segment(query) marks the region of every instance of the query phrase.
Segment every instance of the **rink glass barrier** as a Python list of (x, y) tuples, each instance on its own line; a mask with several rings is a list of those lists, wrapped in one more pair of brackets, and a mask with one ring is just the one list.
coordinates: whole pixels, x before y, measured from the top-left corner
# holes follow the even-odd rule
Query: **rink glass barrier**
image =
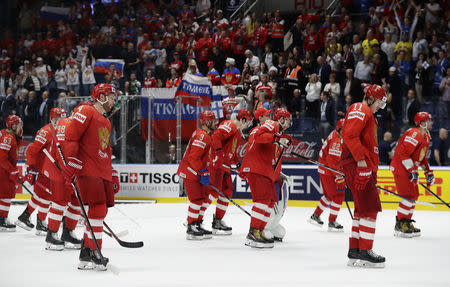
[[(121, 190), (117, 195), (117, 199), (155, 199), (169, 202), (186, 200), (184, 189), (176, 174), (176, 170), (191, 136), (198, 126), (198, 116), (205, 108), (188, 105), (174, 99), (176, 89), (157, 88), (159, 89), (143, 89), (141, 95), (120, 94), (113, 114), (109, 116), (111, 123), (111, 145), (113, 149), (113, 163), (120, 174)], [(293, 118), (292, 125), (287, 132), (294, 138), (293, 144), (285, 151), (283, 158), (283, 172), (293, 177), (294, 184), (290, 192), (290, 205), (314, 206), (322, 194), (317, 168), (309, 163), (291, 155), (291, 151), (316, 160), (322, 145), (319, 133), (317, 118)], [(450, 203), (450, 168), (435, 170), (436, 183), (431, 189), (446, 201)], [(233, 174), (234, 190), (234, 198), (245, 200), (252, 200), (246, 181)], [(379, 186), (395, 192), (395, 185), (391, 171), (382, 168), (378, 174)], [(214, 87), (215, 100), (211, 104), (211, 110), (217, 114), (223, 113), (220, 101), (228, 95), (224, 87)], [(58, 100), (56, 105), (71, 112), (84, 98), (67, 97)], [(420, 195), (419, 200), (433, 202), (441, 211), (445, 209), (434, 196), (425, 192), (422, 187), (419, 187)], [(19, 150), (19, 161), (24, 163), (26, 150), (33, 138), (27, 135)], [(398, 202), (398, 198), (383, 192), (380, 197), (385, 206), (397, 208), (392, 202)], [(246, 138), (236, 150), (240, 157), (244, 156), (247, 143)], [(19, 186), (17, 199), (27, 197)], [(422, 172), (421, 182), (426, 182)], [(249, 129), (244, 131), (244, 136), (248, 135)]]

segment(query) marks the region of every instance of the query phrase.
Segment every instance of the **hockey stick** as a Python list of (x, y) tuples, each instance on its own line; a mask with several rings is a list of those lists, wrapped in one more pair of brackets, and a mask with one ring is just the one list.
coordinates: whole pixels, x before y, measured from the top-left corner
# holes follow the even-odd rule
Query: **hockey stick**
[[(72, 183), (72, 185), (76, 192), (76, 196), (81, 208), (82, 214), (88, 224), (89, 229), (90, 229), (91, 233), (93, 233), (83, 204), (82, 205), (80, 194), (78, 189), (74, 183)], [(119, 239), (117, 235), (113, 233), (111, 229), (108, 227), (107, 229), (109, 230), (110, 234), (104, 230), (103, 231), (108, 235), (113, 238), (117, 240), (120, 245), (126, 247), (120, 243), (122, 242), (126, 244), (125, 245), (131, 244), (132, 245), (136, 243), (134, 242), (126, 242)], [(48, 152), (45, 148), (43, 151), (50, 161), (56, 166), (59, 171), (62, 171), (61, 167), (58, 164), (55, 160)], [(97, 249), (99, 250), (98, 245), (95, 238), (93, 234), (93, 239)], [(62, 154), (62, 150), (59, 150), (60, 153), (62, 157), (63, 162), (65, 163), (65, 159)], [(106, 227), (107, 225), (105, 221), (104, 220), (103, 222)], [(131, 248), (137, 248), (135, 247), (128, 247)]]
[(144, 246), (144, 244), (142, 241), (134, 242), (127, 242), (120, 239), (118, 237), (111, 229), (106, 222), (103, 222), (103, 223), (110, 233), (113, 238), (123, 247), (128, 248), (139, 248)]
[[(331, 171), (338, 175), (342, 176), (344, 179), (346, 183), (346, 187), (351, 191), (350, 187), (348, 186), (347, 181), (345, 177), (344, 173), (337, 170), (319, 162), (301, 155), (295, 152), (291, 152), (292, 155), (299, 157), (310, 162), (311, 163), (315, 164)], [(353, 221), (353, 215), (350, 208), (347, 200), (345, 198), (344, 202), (345, 201), (348, 211)]]
[(222, 196), (229, 200), (231, 202), (237, 207), (240, 209), (249, 216), (251, 217), (251, 215), (248, 211), (243, 208), (233, 200), (229, 197), (227, 196), (216, 187), (210, 184), (209, 187), (210, 187), (217, 192)]
[(419, 182), (422, 187), (429, 192), (444, 204), (448, 207), (450, 208), (450, 205), (447, 203), (436, 194), (435, 193), (431, 191), (431, 189), (426, 186), (422, 183)]
[(413, 203), (421, 205), (430, 206), (436, 208), (436, 207), (433, 203), (417, 201), (410, 199), (409, 199), (405, 197), (388, 190), (377, 185), (377, 188), (383, 191), (398, 197)]

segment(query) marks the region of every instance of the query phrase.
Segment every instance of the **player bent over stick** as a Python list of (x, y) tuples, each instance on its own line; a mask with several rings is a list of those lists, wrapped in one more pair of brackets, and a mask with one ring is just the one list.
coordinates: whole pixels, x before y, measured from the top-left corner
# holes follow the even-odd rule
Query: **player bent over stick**
[[(252, 123), (253, 115), (246, 109), (242, 109), (238, 111), (236, 120), (226, 120), (221, 123), (211, 136), (211, 146), (210, 169), (211, 185), (215, 186), (227, 196), (232, 198), (233, 186), (230, 167), (232, 163), (237, 163), (236, 151), (242, 137), (242, 130), (248, 128)], [(232, 228), (226, 225), (223, 219), (227, 210), (229, 202), (227, 198), (220, 195), (211, 188), (208, 188), (209, 195), (205, 199), (200, 210), (198, 220), (201, 224), (205, 212), (213, 200), (217, 198), (216, 209), (212, 224), (212, 234), (232, 235)]]
[[(335, 221), (336, 220), (345, 196), (345, 180), (343, 177), (328, 169), (318, 166), (318, 171), (320, 174), (320, 179), (324, 194), (321, 198), (314, 212), (308, 220), (312, 224), (322, 227), (323, 223), (320, 216), (325, 209), (329, 206), (330, 210), (328, 227), (328, 231), (334, 231), (343, 232), (343, 226)], [(319, 162), (333, 168), (333, 169), (340, 170), (340, 162), (342, 150), (341, 139), (341, 135), (344, 119), (340, 119), (336, 124), (336, 128), (326, 139), (319, 153)]]
[(248, 145), (248, 149), (242, 163), (241, 172), (246, 178), (250, 187), (254, 204), (252, 208), (251, 216), (250, 229), (246, 239), (246, 245), (251, 247), (260, 248), (273, 248), (274, 240), (267, 237), (264, 232), (265, 227), (269, 219), (273, 207), (278, 200), (275, 187), (275, 183), (279, 178), (281, 170), (281, 157), (283, 150), (289, 146), (293, 139), (288, 135), (283, 135), (280, 133), (290, 127), (291, 119), (290, 113), (285, 108), (279, 108), (274, 113), (273, 120), (266, 120), (260, 128), (249, 137)]
[(0, 189), (0, 232), (12, 232), (16, 231), (16, 225), (11, 223), (8, 219), (8, 217), (11, 201), (15, 197), (16, 187), (20, 178), (19, 171), (17, 167), (17, 161), (18, 147), (22, 137), (23, 129), (23, 124), (21, 119), (15, 115), (9, 115), (6, 120), (6, 129), (2, 129), (0, 132), (0, 179), (2, 187)]
[(194, 132), (191, 138), (178, 168), (177, 173), (183, 180), (187, 195), (190, 202), (188, 210), (186, 238), (189, 240), (199, 240), (212, 238), (211, 231), (203, 229), (199, 220), (199, 213), (208, 193), (207, 188), (210, 182), (208, 167), (210, 158), (210, 149), (211, 139), (210, 134), (217, 128), (217, 120), (213, 111), (203, 111), (200, 116), (200, 123), (201, 127)]
[(375, 254), (372, 250), (376, 226), (377, 213), (381, 210), (381, 205), (376, 185), (379, 160), (377, 137), (377, 129), (378, 125), (374, 115), (379, 109), (385, 107), (387, 98), (384, 89), (377, 85), (370, 85), (367, 89), (364, 97), (363, 102), (354, 103), (350, 106), (346, 115), (342, 133), (343, 142), (343, 146), (341, 158), (341, 166), (348, 184), (353, 194), (355, 209), (351, 235), (349, 241), (348, 262), (347, 266), (376, 267), (384, 267), (385, 263), (385, 257)]
[(34, 186), (32, 198), (29, 200), (26, 208), (16, 221), (16, 225), (26, 230), (30, 230), (35, 227), (30, 221), (30, 216), (37, 207), (38, 211), (36, 225), (36, 235), (47, 235), (47, 228), (44, 223), (47, 216), (52, 195), (48, 190), (51, 190), (50, 181), (51, 177), (45, 166), (46, 157), (42, 150), (45, 149), (49, 150), (55, 138), (55, 128), (61, 119), (66, 116), (66, 110), (59, 108), (52, 108), (49, 113), (50, 117), (50, 123), (41, 128), (37, 133), (34, 141), (28, 148), (26, 154), (26, 163), (27, 169), (25, 179), (25, 181)]
[(102, 244), (103, 221), (107, 213), (107, 207), (114, 206), (114, 186), (112, 174), (110, 136), (111, 124), (106, 116), (112, 109), (117, 98), (117, 92), (113, 86), (106, 84), (97, 84), (90, 95), (94, 102), (93, 106), (81, 105), (74, 112), (73, 118), (67, 126), (65, 133), (65, 143), (62, 147), (62, 152), (60, 156), (65, 158), (66, 164), (63, 168), (62, 173), (66, 190), (73, 191), (72, 182), (76, 178), (75, 184), (79, 187), (82, 202), (90, 207), (87, 216), (96, 240), (96, 244), (87, 224), (84, 232), (83, 245), (80, 252), (78, 269), (85, 270), (98, 270), (103, 271), (107, 269), (108, 258), (103, 258), (100, 252)]
[[(435, 180), (433, 172), (430, 168), (426, 155), (430, 142), (430, 138), (429, 131), (432, 127), (432, 121), (430, 113), (424, 112), (418, 112), (414, 118), (416, 126), (407, 130), (399, 140), (392, 160), (390, 168), (394, 175), (397, 190), (399, 195), (412, 200), (417, 200), (419, 195), (418, 188), (418, 182), (419, 180), (418, 169), (420, 165), (425, 173), (428, 186), (434, 185)], [(394, 235), (400, 237), (415, 237), (420, 236), (420, 229), (416, 228), (413, 224), (412, 216), (415, 208), (415, 203), (403, 199), (399, 204), (397, 211), (395, 230)]]

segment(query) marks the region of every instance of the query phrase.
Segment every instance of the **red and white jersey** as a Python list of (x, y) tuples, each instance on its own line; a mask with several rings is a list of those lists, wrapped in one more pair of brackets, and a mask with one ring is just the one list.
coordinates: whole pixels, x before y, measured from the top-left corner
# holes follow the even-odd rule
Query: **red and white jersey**
[[(62, 118), (59, 122), (55, 129), (55, 139), (60, 145), (64, 155), (66, 156), (65, 145), (65, 133), (68, 126), (72, 120), (71, 118)], [(44, 162), (43, 169), (48, 173), (48, 177), (53, 181), (63, 182), (64, 180), (60, 172), (50, 160), (47, 157)], [(53, 140), (49, 149), (48, 148), (49, 152), (56, 161), (59, 167), (63, 167), (64, 163), (57, 148), (55, 140)]]
[(143, 88), (156, 88), (157, 86), (157, 82), (155, 78), (153, 77), (149, 78), (146, 78), (144, 79)]
[(243, 159), (241, 167), (243, 173), (253, 173), (260, 174), (269, 178), (273, 181), (277, 181), (281, 170), (281, 165), (280, 163), (276, 171), (274, 171), (275, 164), (281, 150), (274, 142), (274, 135), (280, 131), (278, 125), (275, 121), (267, 120), (257, 129), (253, 129), (250, 136), (247, 145), (247, 151)]
[(183, 157), (178, 168), (177, 173), (181, 178), (199, 181), (200, 170), (209, 166), (210, 153), (211, 137), (204, 129), (198, 128), (192, 135)]
[[(231, 163), (237, 163), (233, 161), (238, 145), (239, 147), (240, 141), (242, 136), (240, 131), (238, 130), (234, 121), (230, 120), (224, 120), (214, 132), (211, 138), (211, 161), (215, 159), (216, 154), (215, 154), (218, 149), (222, 150), (224, 155), (224, 159), (223, 164), (229, 167)], [(230, 171), (228, 169), (224, 168), (226, 171)]]
[[(333, 130), (327, 138), (323, 144), (321, 149), (319, 153), (319, 162), (332, 168), (337, 170), (341, 170), (340, 165), (340, 161), (342, 153), (342, 147), (341, 138), (335, 129)], [(336, 176), (337, 174), (325, 168), (318, 166), (318, 171), (320, 174)]]
[(48, 159), (47, 158), (43, 151), (44, 148), (51, 153), (52, 151), (53, 136), (52, 133), (56, 133), (51, 123), (49, 123), (40, 129), (37, 133), (35, 139), (31, 145), (27, 148), (26, 155), (26, 165), (35, 169), (39, 172), (43, 173), (44, 162)]
[(222, 101), (223, 111), (223, 115), (225, 119), (230, 119), (232, 113), (235, 108), (239, 103), (239, 100), (235, 98), (226, 98), (226, 99)]
[(424, 166), (427, 171), (429, 167), (428, 161), (426, 155), (430, 142), (430, 137), (428, 133), (422, 135), (419, 128), (415, 127), (407, 130), (398, 141), (390, 167), (391, 171), (398, 175), (408, 176), (409, 172), (414, 170), (417, 171), (419, 166)]
[(111, 125), (109, 120), (92, 106), (86, 105), (82, 105), (77, 108), (70, 123), (66, 126), (65, 133), (64, 155), (66, 158), (71, 157), (75, 157), (83, 162), (83, 168), (80, 174), (82, 176), (100, 177), (108, 181), (112, 180), (111, 152), (110, 141), (110, 135)]
[[(1, 174), (5, 174), (15, 168), (17, 164), (17, 158), (19, 142), (16, 137), (16, 136), (7, 132), (6, 129), (0, 130), (0, 168), (4, 170)], [(0, 180), (8, 180), (5, 178), (0, 178)]]
[(378, 169), (379, 159), (379, 155), (377, 137), (377, 132), (378, 124), (369, 106), (363, 103), (359, 102), (353, 104), (349, 107), (346, 115), (342, 133), (343, 146), (342, 149), (342, 161), (344, 162), (350, 160), (358, 161), (364, 159), (371, 170), (376, 173)]

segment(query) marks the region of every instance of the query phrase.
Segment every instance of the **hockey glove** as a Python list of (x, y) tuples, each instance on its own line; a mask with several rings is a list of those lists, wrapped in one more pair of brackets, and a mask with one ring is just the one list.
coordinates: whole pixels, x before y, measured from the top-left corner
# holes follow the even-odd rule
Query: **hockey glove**
[(411, 182), (416, 185), (418, 184), (419, 175), (417, 171), (415, 170), (411, 171), (410, 170), (409, 177), (410, 182)]
[(345, 192), (345, 179), (341, 176), (337, 176), (335, 179), (335, 181), (338, 193), (339, 192)]
[(30, 185), (34, 185), (35, 184), (39, 174), (34, 168), (28, 166), (25, 178), (25, 181), (29, 183)]
[(114, 194), (118, 193), (120, 189), (120, 184), (119, 175), (117, 171), (118, 170), (113, 169), (112, 172), (112, 176), (113, 190)]
[(17, 167), (12, 169), (9, 172), (9, 179), (15, 183), (16, 184), (20, 178), (19, 171)]
[(362, 167), (358, 166), (356, 169), (356, 175), (354, 183), (356, 190), (360, 191), (364, 190), (368, 181), (369, 181), (372, 174), (372, 170), (368, 167)]
[(215, 156), (212, 162), (212, 167), (219, 169), (221, 169), (224, 162), (224, 153), (222, 149), (217, 149), (219, 150), (216, 150)]
[(275, 144), (277, 144), (285, 148), (288, 148), (290, 144), (291, 144), (293, 140), (291, 136), (290, 135), (282, 134), (275, 134), (274, 138)]
[(205, 186), (208, 186), (210, 183), (210, 174), (208, 170), (209, 169), (203, 168), (205, 169), (200, 170), (200, 183)]
[(432, 170), (429, 170), (425, 172), (427, 184), (428, 187), (434, 184), (435, 182), (435, 178)]
[(78, 159), (74, 157), (68, 157), (67, 159), (67, 163), (62, 170), (62, 174), (64, 178), (65, 182), (66, 188), (70, 186), (74, 177), (78, 175), (81, 171), (83, 167), (83, 162)]

